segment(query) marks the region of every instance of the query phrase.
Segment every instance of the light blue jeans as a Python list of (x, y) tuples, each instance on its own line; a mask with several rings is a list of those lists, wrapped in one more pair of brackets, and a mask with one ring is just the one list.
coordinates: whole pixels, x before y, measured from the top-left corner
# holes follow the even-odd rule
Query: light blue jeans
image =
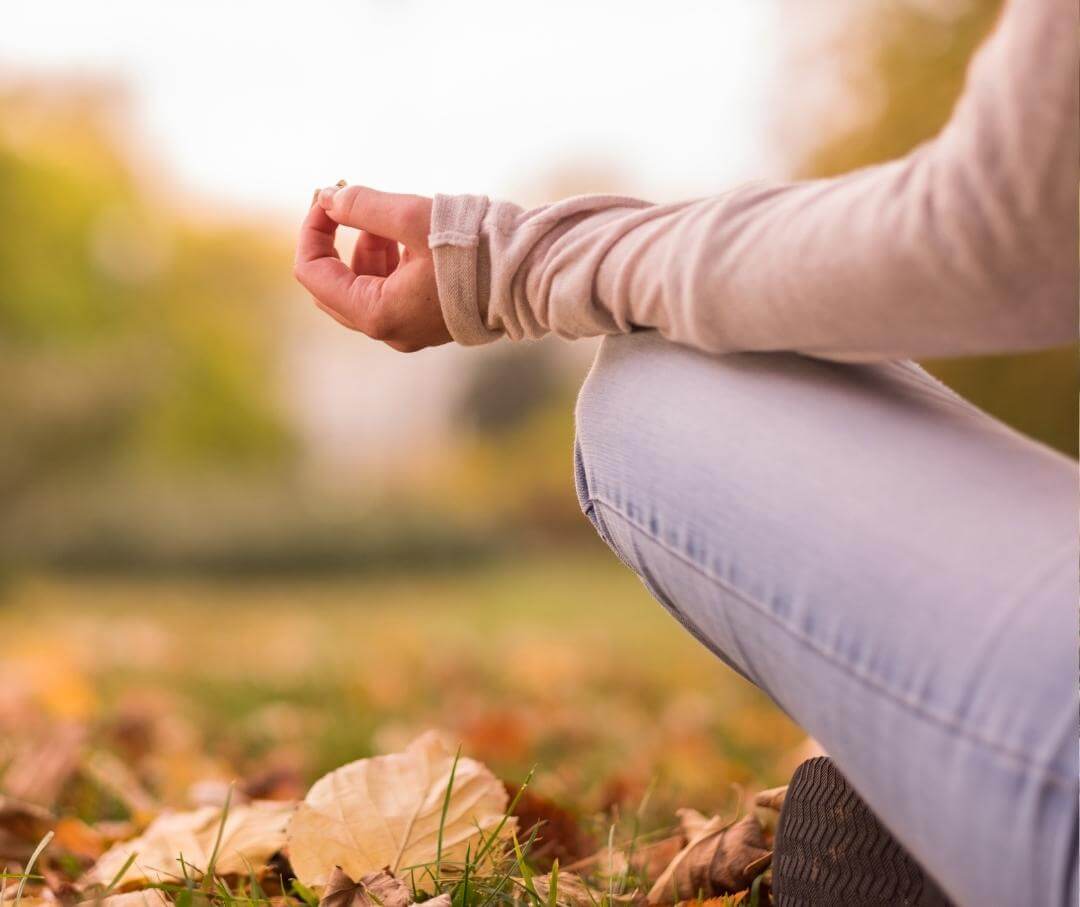
[(960, 905), (1077, 904), (1078, 742), (1078, 489), (1076, 463), (1012, 431), (969, 405), (910, 362), (847, 366), (788, 354), (704, 355), (643, 332), (605, 339), (577, 405), (576, 478), (581, 505), (607, 543), (700, 643), (763, 690), (821, 744), (884, 823)]

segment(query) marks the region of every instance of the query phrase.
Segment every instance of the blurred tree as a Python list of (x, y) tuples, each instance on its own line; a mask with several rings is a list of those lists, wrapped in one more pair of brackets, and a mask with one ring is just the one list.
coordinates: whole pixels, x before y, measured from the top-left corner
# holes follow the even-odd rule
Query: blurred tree
[(208, 226), (181, 221), (138, 183), (110, 128), (116, 93), (108, 86), (60, 84), (35, 85), (0, 94), (0, 222), (5, 226), (0, 251), (0, 401), (5, 427), (0, 436), (0, 534), (17, 532), (16, 510), (56, 483), (99, 482), (104, 475), (158, 474), (165, 480), (225, 465), (281, 462), (289, 449), (289, 432), (277, 414), (269, 380), (272, 306), (288, 277), (278, 263), (289, 258), (283, 246), (249, 228)]
[[(876, 0), (847, 6), (849, 20), (829, 57), (839, 76), (843, 98), (834, 98), (832, 112), (824, 111), (819, 119), (822, 137), (810, 146), (799, 167), (800, 176), (828, 176), (904, 155), (916, 145), (934, 136), (948, 119), (963, 86), (967, 65), (974, 51), (993, 26), (1001, 5), (1000, 0), (951, 0), (945, 4), (917, 0)], [(1070, 348), (1021, 355), (977, 357), (924, 363), (931, 371), (974, 403), (1020, 430), (1075, 456), (1078, 442), (1076, 349)]]
[(565, 381), (553, 359), (550, 349), (545, 343), (527, 344), (511, 349), (503, 345), (478, 355), (470, 369), (458, 407), (461, 421), (479, 433), (495, 436), (501, 435), (523, 424), (561, 392)]

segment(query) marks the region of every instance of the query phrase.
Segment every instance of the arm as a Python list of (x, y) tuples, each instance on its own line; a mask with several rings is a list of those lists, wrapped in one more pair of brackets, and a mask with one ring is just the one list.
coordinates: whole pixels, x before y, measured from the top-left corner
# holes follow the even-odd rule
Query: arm
[(1073, 341), (1077, 333), (1078, 68), (1075, 5), (1061, 0), (1011, 0), (996, 31), (972, 62), (964, 94), (944, 132), (903, 159), (829, 180), (744, 187), (714, 198), (663, 206), (608, 196), (574, 198), (532, 211), (474, 196), (435, 197), (429, 238), (444, 318), (454, 339), (472, 345), (500, 337), (536, 338), (550, 331), (570, 338), (652, 327), (673, 340), (710, 351), (792, 349), (815, 354), (862, 358), (961, 354), (1036, 347)]

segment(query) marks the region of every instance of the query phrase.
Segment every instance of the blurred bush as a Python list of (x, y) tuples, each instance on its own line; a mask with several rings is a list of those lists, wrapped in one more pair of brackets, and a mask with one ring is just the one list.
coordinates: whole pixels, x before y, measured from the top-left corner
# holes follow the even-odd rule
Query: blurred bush
[(0, 442), (0, 551), (23, 548), (27, 526), (44, 521), (65, 526), (83, 514), (98, 489), (108, 485), (122, 497), (137, 485), (180, 485), (190, 476), (227, 469), (279, 468), (291, 457), (291, 431), (277, 409), (272, 388), (275, 304), (287, 279), (288, 245), (247, 226), (200, 223), (182, 218), (170, 209), (167, 187), (146, 186), (115, 134), (118, 97), (109, 85), (40, 82), (0, 93), (0, 221), (5, 227), (0, 248), (0, 399), (5, 425)]
[(25, 88), (0, 95), (0, 220), (5, 226), (0, 252), (0, 374), (6, 429), (0, 441), (0, 498), (5, 514), (41, 486), (104, 469), (202, 468), (232, 462), (260, 463), (280, 461), (289, 451), (289, 431), (267, 390), (275, 296), (280, 294), (285, 246), (249, 228), (188, 223), (171, 212), (166, 201), (141, 187), (109, 128), (114, 98), (107, 88), (60, 84)]
[[(298, 438), (279, 406), (278, 370), (285, 341), (284, 303), (296, 293), (289, 276), (290, 238), (204, 207), (202, 220), (179, 214), (166, 180), (128, 152), (122, 98), (112, 84), (38, 81), (0, 89), (0, 403), (0, 562), (88, 570), (237, 573), (334, 571), (472, 561), (520, 541), (577, 546), (594, 542), (577, 506), (571, 480), (572, 406), (578, 374), (546, 344), (497, 349), (473, 356), (456, 413), (457, 432), (428, 451), (403, 451), (399, 477), (345, 498), (324, 499), (304, 484)], [(833, 68), (842, 88), (819, 112), (796, 172), (802, 176), (831, 175), (903, 154), (941, 129), (961, 89), (969, 57), (998, 14), (998, 0), (877, 0), (844, 5), (845, 28), (813, 65)], [(1076, 355), (1070, 350), (928, 363), (932, 370), (969, 399), (1027, 433), (1074, 455), (1077, 447)], [(586, 169), (565, 172), (541, 194), (549, 198), (603, 187), (603, 177)]]
[[(918, 0), (878, 0), (850, 6), (849, 18), (828, 57), (845, 94), (816, 119), (821, 128), (799, 166), (800, 176), (827, 176), (901, 156), (920, 143), (933, 137), (945, 123), (962, 88), (970, 56), (995, 24), (1001, 0), (952, 0), (946, 3), (929, 3)], [(1077, 455), (1078, 429), (1076, 400), (1078, 373), (1075, 347), (1019, 355), (991, 356), (926, 362), (928, 369), (975, 404), (1027, 434), (1072, 455)]]

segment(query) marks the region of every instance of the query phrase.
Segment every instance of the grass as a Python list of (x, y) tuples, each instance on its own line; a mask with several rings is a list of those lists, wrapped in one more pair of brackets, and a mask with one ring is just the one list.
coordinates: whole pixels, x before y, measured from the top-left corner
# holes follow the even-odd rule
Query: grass
[[(574, 881), (574, 886), (560, 898), (560, 872), (558, 859), (543, 876), (543, 890), (537, 888), (537, 874), (529, 855), (542, 827), (534, 826), (524, 843), (511, 831), (508, 844), (502, 830), (527, 786), (523, 784), (509, 804), (501, 822), (487, 835), (478, 827), (477, 849), (467, 851), (464, 862), (446, 861), (441, 853), (444, 829), (460, 752), (455, 758), (443, 800), (436, 857), (432, 864), (405, 868), (412, 883), (412, 900), (421, 902), (440, 895), (449, 896), (451, 907), (559, 907), (615, 907), (626, 902), (624, 895), (634, 891), (634, 903), (639, 903), (653, 880), (635, 871), (631, 861), (616, 880), (615, 873), (592, 873)], [(182, 872), (173, 883), (147, 884), (141, 891), (158, 890), (180, 907), (280, 907), (291, 904), (297, 907), (316, 907), (320, 899), (295, 878), (288, 882), (279, 876), (279, 894), (268, 894), (253, 868), (246, 877), (222, 877), (214, 871), (230, 808), (231, 789), (222, 807), (213, 849), (204, 871), (176, 855)], [(51, 831), (37, 844), (22, 873), (5, 873), (0, 888), (0, 901), (9, 878), (19, 880), (13, 907), (20, 907), (27, 882), (41, 880), (32, 870), (53, 839)], [(117, 890), (119, 881), (138, 855), (133, 852), (108, 885), (86, 893), (83, 903), (102, 903)], [(608, 847), (632, 855), (638, 842), (638, 821), (634, 821), (630, 840), (615, 841), (616, 825), (609, 827)], [(415, 884), (418, 869), (422, 878), (434, 882), (434, 891), (425, 891)], [(380, 907), (384, 904), (373, 891), (365, 890), (369, 901)], [(723, 896), (712, 902), (722, 906), (741, 902)], [(758, 901), (759, 878), (748, 902), (753, 907)], [(399, 878), (407, 878), (394, 867)]]
[[(321, 583), (229, 584), (30, 580), (14, 587), (0, 613), (0, 633), (21, 643), (0, 668), (0, 681), (21, 692), (46, 715), (88, 723), (96, 743), (129, 759), (132, 733), (168, 739), (172, 757), (154, 763), (156, 794), (166, 802), (182, 802), (198, 780), (245, 778), (270, 768), (297, 774), (305, 783), (351, 759), (398, 748), (426, 727), (442, 728), (513, 784), (538, 765), (537, 790), (590, 812), (616, 801), (638, 802), (648, 784), (655, 784), (654, 809), (667, 816), (676, 804), (718, 811), (731, 801), (731, 784), (769, 786), (784, 782), (801, 733), (758, 692), (713, 658), (676, 624), (612, 558), (581, 558), (508, 563), (477, 571)], [(93, 819), (96, 803), (84, 802), (79, 813)]]
[[(803, 735), (755, 690), (707, 653), (667, 615), (613, 557), (586, 555), (498, 563), (477, 569), (314, 582), (77, 581), (35, 576), (12, 584), (0, 608), (0, 635), (19, 640), (0, 668), (0, 765), (57, 723), (85, 725), (90, 749), (116, 757), (157, 803), (188, 807), (203, 783), (258, 783), (297, 797), (324, 772), (372, 752), (397, 750), (425, 728), (440, 728), (514, 788), (529, 777), (530, 790), (564, 806), (601, 847), (609, 838), (630, 850), (673, 823), (677, 806), (729, 814), (734, 791), (785, 783)], [(492, 865), (484, 844), (471, 852), (466, 866), (433, 866), (440, 888), (453, 894), (455, 907), (493, 907), (520, 898), (546, 907), (551, 889), (539, 893), (526, 871), (530, 842), (526, 839)], [(97, 779), (65, 785), (53, 807), (89, 822), (128, 817), (123, 795)], [(203, 900), (229, 905), (261, 900), (253, 880), (234, 879), (176, 897), (182, 903)], [(606, 875), (597, 889), (610, 904), (643, 880)], [(289, 889), (300, 904), (305, 892)]]

